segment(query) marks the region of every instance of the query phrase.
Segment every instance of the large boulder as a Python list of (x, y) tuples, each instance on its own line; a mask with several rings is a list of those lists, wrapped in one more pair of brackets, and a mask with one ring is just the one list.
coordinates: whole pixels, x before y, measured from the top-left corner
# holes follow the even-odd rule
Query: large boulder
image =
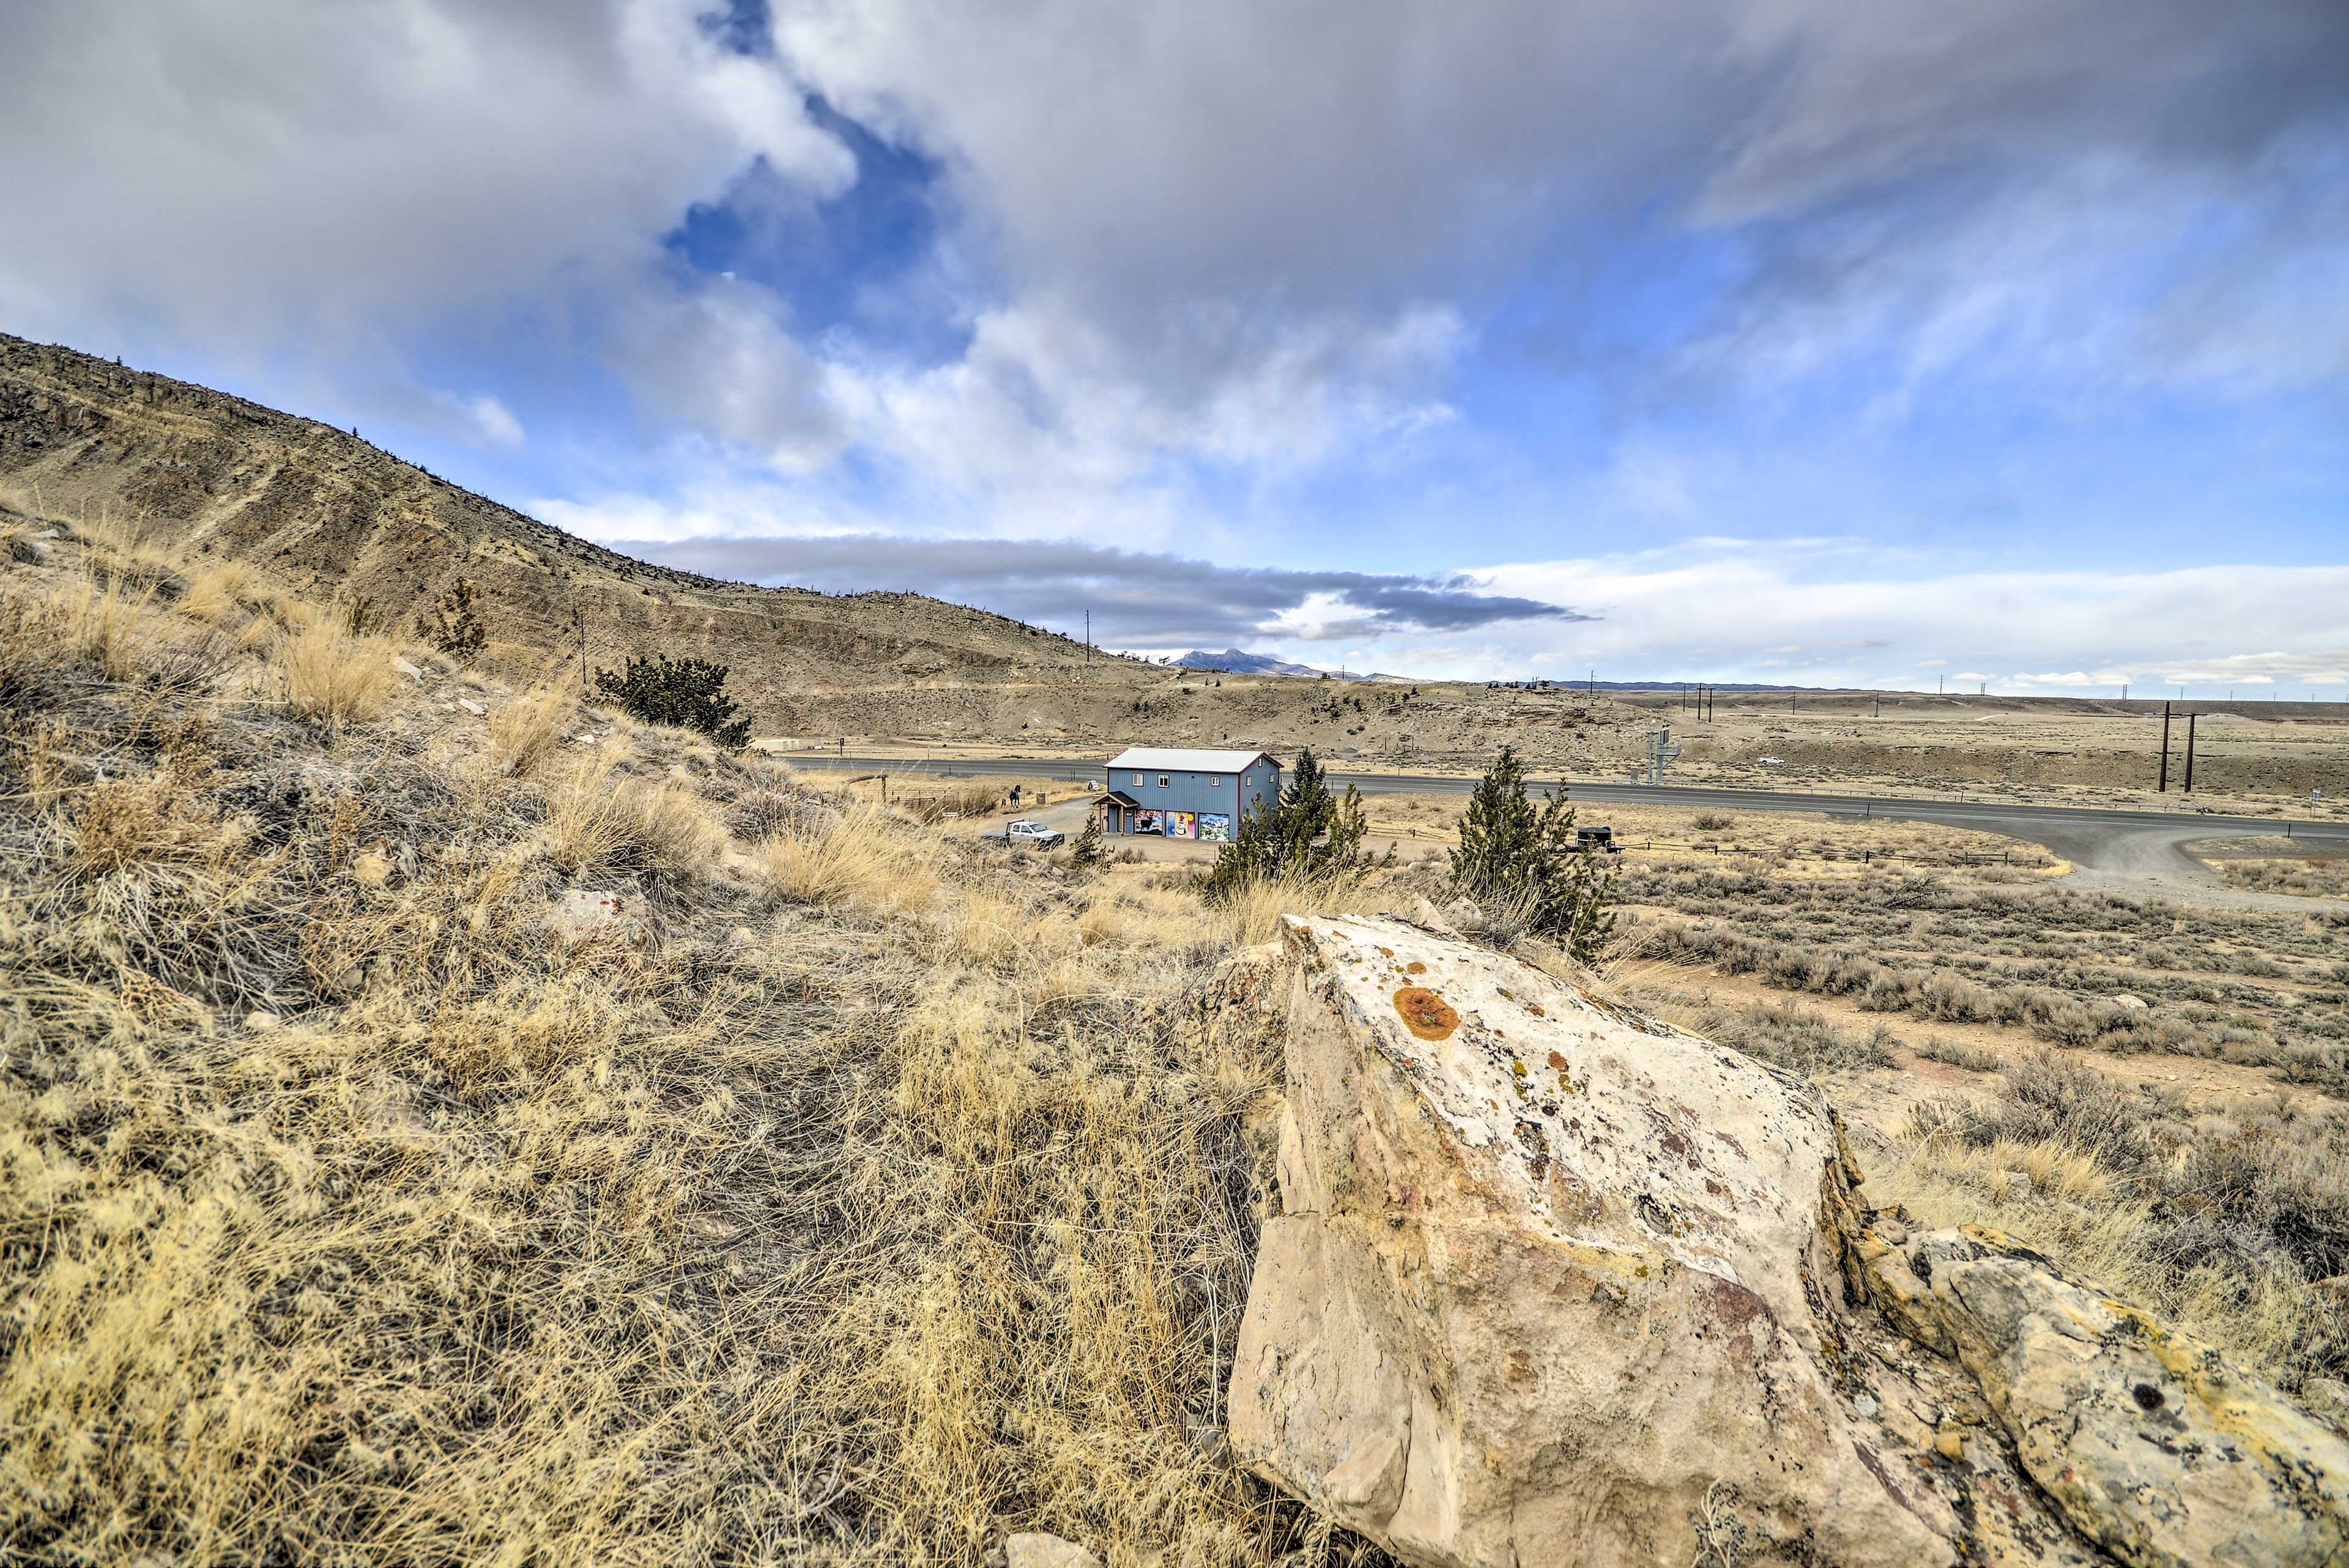
[(1317, 919), (1288, 925), (1293, 979), (1277, 1213), (1265, 1223), (1230, 1386), (1230, 1438), (1243, 1461), (1414, 1564), (1635, 1564), (1692, 1561), (1717, 1525), (1833, 1563), (1909, 1567), (1954, 1561), (1962, 1525), (1932, 1486), (1904, 1482), (1873, 1445), (1886, 1440), (1857, 1413), (1828, 1297), (1839, 1290), (1837, 1239), (1822, 1229), (1823, 1186), (1840, 1179), (1838, 1139), (1827, 1107), (1808, 1085), (1713, 1044), (1603, 1004), (1535, 969), (1395, 919)]
[(2190, 1564), (2337, 1564), (2349, 1559), (2349, 1443), (2208, 1345), (2174, 1332), (2150, 1315), (2064, 1274), (2044, 1258), (1996, 1231), (1971, 1227), (1919, 1234), (1898, 1247), (1865, 1247), (1867, 1280), (1923, 1341), (1947, 1348), (1974, 1377), (2022, 1465), (2076, 1532), (2132, 1568), (2188, 1568)]
[[(1986, 1230), (1914, 1231), (1897, 1210), (1870, 1210), (1833, 1113), (1808, 1083), (1607, 1002), (1532, 967), (1404, 920), (1318, 918), (1287, 923), (1286, 1101), (1278, 1127), (1278, 1199), (1264, 1226), (1228, 1393), (1232, 1450), (1262, 1475), (1421, 1568), (1764, 1561), (1870, 1564), (2335, 1565), (2349, 1562), (2349, 1441), (2220, 1355)], [(1257, 953), (1222, 1006), (1262, 1014), (1266, 955)]]

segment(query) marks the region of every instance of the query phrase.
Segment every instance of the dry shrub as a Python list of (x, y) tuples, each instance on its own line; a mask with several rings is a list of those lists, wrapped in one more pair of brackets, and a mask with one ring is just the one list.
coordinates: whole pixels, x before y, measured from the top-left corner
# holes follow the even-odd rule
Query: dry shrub
[(142, 654), (149, 641), (145, 623), (153, 597), (152, 587), (128, 587), (124, 579), (116, 577), (102, 586), (86, 578), (66, 595), (62, 603), (65, 635), (78, 656), (111, 680), (128, 683), (140, 678)]
[(1356, 882), (1333, 886), (1292, 878), (1255, 878), (1218, 897), (1216, 908), (1229, 943), (1236, 946), (1257, 946), (1278, 937), (1284, 915), (1373, 913), (1391, 901), (1391, 896)]
[(103, 877), (147, 860), (181, 857), (204, 846), (212, 835), (209, 820), (191, 819), (183, 813), (185, 792), (181, 783), (167, 774), (98, 783), (83, 792), (71, 815), (67, 857), (77, 878)]
[(871, 805), (854, 802), (839, 812), (809, 813), (766, 840), (753, 857), (767, 888), (777, 897), (794, 904), (819, 906), (847, 905), (875, 911), (919, 912), (933, 907), (939, 890), (936, 841), (907, 836), (891, 815)]
[(1915, 1054), (1921, 1058), (1951, 1065), (1969, 1072), (1986, 1073), (1999, 1071), (2005, 1064), (2005, 1059), (1999, 1053), (1980, 1047), (1964, 1041), (1939, 1035), (1930, 1035), (1914, 1047)]
[(576, 877), (612, 873), (692, 877), (715, 853), (719, 836), (703, 803), (688, 788), (672, 780), (649, 780), (618, 771), (616, 753), (605, 748), (554, 781), (547, 789), (546, 843), (552, 862)]
[(2333, 858), (2227, 860), (2219, 863), (2220, 869), (2233, 885), (2255, 890), (2309, 898), (2349, 898), (2349, 858)]
[(207, 566), (194, 572), (178, 606), (181, 612), (196, 619), (218, 622), (234, 619), (253, 598), (254, 576), (241, 561), (222, 561)]
[(757, 782), (740, 791), (728, 803), (723, 820), (728, 831), (734, 836), (754, 844), (828, 815), (832, 810), (812, 794), (785, 782)]
[(564, 727), (575, 717), (577, 707), (575, 690), (567, 680), (538, 687), (492, 707), (488, 723), (492, 754), (497, 764), (512, 776), (523, 777), (536, 771), (560, 742)]
[(331, 732), (382, 717), (398, 686), (394, 650), (378, 639), (353, 636), (332, 622), (321, 622), (280, 640), (276, 659), (292, 711)]
[(1812, 1009), (1759, 1001), (1741, 1009), (1709, 1008), (1692, 1023), (1694, 1030), (1743, 1053), (1806, 1075), (1888, 1067), (1898, 1064), (1892, 1050), (1898, 1040), (1880, 1025), (1866, 1034), (1844, 1029)]

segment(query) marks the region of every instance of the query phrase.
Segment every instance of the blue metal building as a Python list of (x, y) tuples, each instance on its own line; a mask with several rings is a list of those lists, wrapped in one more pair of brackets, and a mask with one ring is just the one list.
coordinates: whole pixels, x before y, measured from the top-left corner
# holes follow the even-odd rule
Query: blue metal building
[(1215, 842), (1228, 842), (1247, 812), (1277, 804), (1281, 785), (1281, 765), (1266, 752), (1128, 748), (1105, 764), (1103, 794), (1099, 797), (1104, 832)]

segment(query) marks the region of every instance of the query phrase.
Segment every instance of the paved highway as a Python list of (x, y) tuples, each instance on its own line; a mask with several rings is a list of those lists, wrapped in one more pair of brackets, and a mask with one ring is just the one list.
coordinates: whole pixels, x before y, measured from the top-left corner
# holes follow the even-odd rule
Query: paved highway
[[(1910, 820), (1985, 831), (2039, 844), (2087, 872), (2081, 884), (2138, 891), (2164, 891), (2205, 901), (2221, 888), (2218, 878), (2181, 847), (2192, 840), (2221, 836), (2286, 834), (2349, 855), (2349, 824), (2141, 808), (2117, 809), (2023, 802), (1852, 795), (1814, 791), (1773, 791), (1708, 785), (1662, 785), (1568, 780), (1573, 800), (1592, 805), (1639, 803), (1733, 811), (1796, 811)], [(830, 755), (812, 752), (775, 753), (797, 768), (961, 777), (991, 774), (1078, 782), (1101, 776), (1101, 763), (1084, 759), (977, 758), (916, 759)], [(1337, 787), (1350, 784), (1366, 794), (1466, 794), (1475, 786), (1474, 778), (1331, 771)], [(2265, 907), (2269, 897), (2236, 894), (2223, 901)], [(1561, 782), (1551, 778), (1527, 781), (1533, 794)], [(2276, 907), (2305, 907), (2307, 901), (2284, 899)]]

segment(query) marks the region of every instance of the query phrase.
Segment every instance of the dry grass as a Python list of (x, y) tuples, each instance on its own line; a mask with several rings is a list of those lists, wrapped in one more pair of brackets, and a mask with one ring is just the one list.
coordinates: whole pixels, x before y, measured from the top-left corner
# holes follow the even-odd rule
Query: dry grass
[(119, 575), (103, 583), (86, 578), (65, 595), (61, 605), (65, 634), (75, 651), (107, 679), (118, 682), (134, 681), (140, 673), (140, 653), (147, 640), (144, 624), (155, 595), (152, 587), (135, 587)]
[(488, 724), (492, 758), (508, 774), (518, 778), (536, 773), (553, 753), (567, 726), (577, 718), (576, 689), (566, 680), (538, 687), (492, 708)]
[(192, 572), (178, 607), (181, 613), (199, 620), (223, 622), (241, 619), (243, 611), (259, 607), (263, 601), (253, 574), (242, 562), (222, 560)]
[[(275, 706), (201, 691), (111, 680), (10, 584), (0, 585), (0, 673), (14, 720), (0, 741), (0, 1539), (17, 1556), (64, 1563), (974, 1563), (1010, 1528), (1052, 1529), (1127, 1564), (1269, 1563), (1305, 1540), (1305, 1515), (1233, 1468), (1212, 1438), (1247, 1282), (1265, 1147), (1248, 1127), (1277, 1066), (1271, 1041), (1202, 1036), (1191, 1001), (1229, 934), (1182, 890), (975, 853), (888, 815), (800, 800), (736, 874), (720, 857), (722, 808), (790, 782), (671, 733), (624, 730), (573, 765), (479, 766), (475, 736), (400, 683), (382, 697), (367, 747), (339, 746)], [(627, 951), (561, 946), (543, 922), (565, 887), (622, 888), (650, 936)], [(149, 608), (133, 660), (220, 612)]]
[(2214, 863), (2232, 884), (2251, 890), (2320, 898), (2349, 898), (2349, 858), (2275, 858), (2225, 859)]
[(546, 791), (545, 842), (550, 861), (566, 873), (584, 878), (618, 875), (663, 875), (689, 878), (705, 867), (721, 840), (705, 804), (688, 788), (671, 778), (646, 778), (623, 771), (617, 751), (603, 747), (551, 782)]
[(903, 834), (896, 818), (874, 806), (851, 801), (844, 810), (803, 814), (761, 842), (753, 857), (761, 874), (774, 895), (794, 904), (821, 907), (849, 906), (871, 912), (924, 912), (935, 904), (939, 889), (937, 868), (938, 846), (936, 840)]
[(331, 733), (382, 717), (398, 683), (393, 648), (378, 639), (353, 636), (332, 622), (321, 622), (282, 639), (277, 647), (276, 662), (285, 688), (288, 709)]

